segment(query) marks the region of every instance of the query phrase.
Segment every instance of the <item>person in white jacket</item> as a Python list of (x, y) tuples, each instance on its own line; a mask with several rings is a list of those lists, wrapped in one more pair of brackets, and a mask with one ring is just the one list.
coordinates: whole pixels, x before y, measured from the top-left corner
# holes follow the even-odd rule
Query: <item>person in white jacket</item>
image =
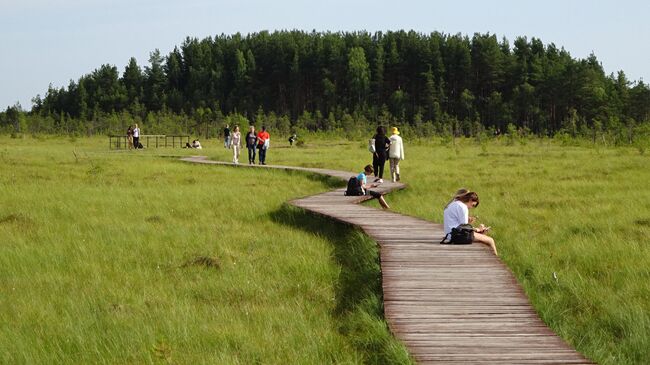
[(399, 136), (400, 132), (399, 132), (397, 127), (392, 127), (392, 134), (390, 138), (389, 156), (390, 170), (391, 174), (392, 182), (400, 181), (400, 174), (399, 165), (400, 161), (404, 159), (404, 151), (402, 138)]

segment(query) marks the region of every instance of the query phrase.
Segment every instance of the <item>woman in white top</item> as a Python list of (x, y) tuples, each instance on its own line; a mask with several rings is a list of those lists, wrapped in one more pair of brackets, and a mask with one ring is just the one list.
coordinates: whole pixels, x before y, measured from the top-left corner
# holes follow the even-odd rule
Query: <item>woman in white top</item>
[[(469, 209), (477, 207), (479, 204), (479, 196), (474, 192), (468, 191), (462, 194), (460, 189), (452, 202), (448, 204), (444, 211), (444, 230), (445, 234), (449, 234), (453, 228), (457, 227), (462, 224), (470, 224), (474, 219), (469, 217)], [(490, 229), (482, 224), (477, 228), (474, 228), (474, 242), (478, 242), (489, 246), (493, 251), (495, 255), (498, 255), (494, 239), (490, 237), (485, 233)]]
[(235, 126), (234, 128), (234, 132), (232, 134), (230, 144), (233, 150), (233, 163), (235, 164), (239, 164), (239, 159), (241, 148), (241, 135), (240, 131), (239, 126)]
[(399, 136), (400, 132), (399, 132), (397, 127), (392, 127), (392, 134), (390, 138), (389, 156), (390, 170), (391, 174), (392, 182), (400, 181), (400, 175), (399, 162), (404, 159), (404, 151), (402, 138)]

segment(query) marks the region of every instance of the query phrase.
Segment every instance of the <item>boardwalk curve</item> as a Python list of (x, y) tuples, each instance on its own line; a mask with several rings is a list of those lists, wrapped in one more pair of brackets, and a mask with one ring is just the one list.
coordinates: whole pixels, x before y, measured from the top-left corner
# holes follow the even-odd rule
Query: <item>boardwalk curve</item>
[[(421, 219), (357, 204), (370, 197), (345, 197), (343, 188), (290, 201), (292, 205), (360, 228), (380, 245), (380, 254), (385, 317), (393, 334), (404, 343), (417, 363), (530, 364), (591, 364), (591, 362), (574, 350), (541, 321), (511, 271), (484, 245), (469, 245), (455, 246), (438, 244), (443, 235), (443, 226)], [(240, 165), (245, 167), (287, 169), (322, 174), (346, 180), (355, 173), (334, 170), (274, 165)], [(385, 193), (404, 188), (405, 184), (386, 182), (375, 190)], [(209, 164), (233, 165), (229, 163), (208, 160), (203, 156), (181, 159), (189, 162)]]

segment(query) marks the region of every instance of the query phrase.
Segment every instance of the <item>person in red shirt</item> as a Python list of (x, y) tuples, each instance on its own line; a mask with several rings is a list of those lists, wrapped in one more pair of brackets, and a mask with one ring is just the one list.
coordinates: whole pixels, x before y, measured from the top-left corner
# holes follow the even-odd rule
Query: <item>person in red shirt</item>
[(270, 134), (266, 131), (266, 127), (263, 125), (261, 130), (257, 136), (257, 145), (259, 152), (258, 154), (259, 158), (259, 164), (266, 165), (265, 158), (266, 160), (266, 152), (269, 147), (270, 141)]

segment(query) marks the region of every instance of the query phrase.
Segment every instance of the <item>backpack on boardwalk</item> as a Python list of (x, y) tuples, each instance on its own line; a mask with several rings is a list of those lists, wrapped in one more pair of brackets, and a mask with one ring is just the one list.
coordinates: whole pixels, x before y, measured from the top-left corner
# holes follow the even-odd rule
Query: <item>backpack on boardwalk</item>
[(353, 176), (348, 180), (347, 187), (346, 191), (344, 195), (349, 196), (359, 196), (364, 195), (364, 192), (357, 177)]
[[(444, 244), (471, 244), (474, 239), (474, 230), (472, 226), (468, 224), (462, 224), (457, 227), (452, 228), (450, 233), (446, 234), (442, 241), (439, 243)], [(447, 237), (449, 237), (449, 241), (446, 241)]]

